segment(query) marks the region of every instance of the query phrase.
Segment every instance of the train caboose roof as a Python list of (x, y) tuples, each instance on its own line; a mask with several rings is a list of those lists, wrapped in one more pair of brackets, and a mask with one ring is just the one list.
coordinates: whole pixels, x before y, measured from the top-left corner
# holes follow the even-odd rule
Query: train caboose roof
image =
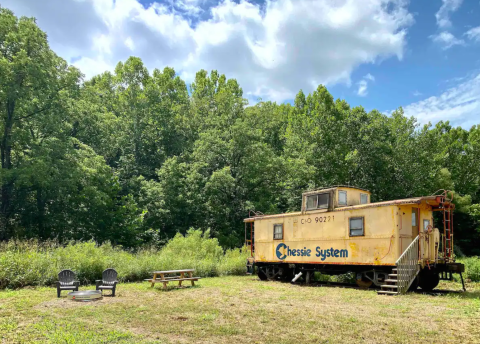
[(340, 188), (348, 188), (361, 190), (370, 193), (370, 191), (366, 189), (355, 186), (349, 185), (334, 185), (332, 186), (326, 187), (322, 187), (315, 189), (305, 191), (304, 194), (309, 193), (311, 193), (319, 191), (324, 191), (329, 189)]
[[(436, 208), (440, 205), (441, 201), (440, 196), (436, 195), (426, 196), (416, 197), (371, 203), (350, 205), (329, 207), (328, 211), (333, 211), (335, 212), (369, 208), (389, 206), (396, 205), (417, 204), (424, 202), (433, 207)], [(257, 214), (248, 218), (244, 219), (244, 222), (252, 222), (256, 219), (297, 216), (304, 214), (308, 211), (302, 203), (302, 211), (269, 215)], [(352, 186), (343, 186), (339, 185), (337, 186), (306, 191), (302, 195), (302, 199), (306, 200), (305, 197), (319, 193), (325, 193), (343, 189), (354, 189), (364, 191), (370, 194), (368, 190)], [(315, 209), (309, 211), (320, 211)], [(327, 212), (327, 209), (323, 210)]]

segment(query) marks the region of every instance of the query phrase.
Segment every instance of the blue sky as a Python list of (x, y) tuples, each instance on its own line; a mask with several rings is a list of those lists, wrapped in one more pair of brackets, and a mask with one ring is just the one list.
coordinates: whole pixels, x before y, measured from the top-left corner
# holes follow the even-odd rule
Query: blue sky
[[(441, 1), (417, 0), (409, 3), (408, 8), (414, 15), (415, 23), (408, 29), (407, 44), (403, 59), (399, 60), (394, 58), (388, 59), (379, 63), (361, 65), (352, 75), (352, 79), (356, 80), (369, 73), (375, 76), (375, 82), (369, 84), (368, 96), (360, 97), (354, 94), (342, 84), (329, 88), (332, 92), (348, 99), (350, 104), (362, 105), (366, 108), (376, 108), (384, 110), (395, 108), (399, 105), (406, 105), (427, 97), (441, 94), (445, 89), (456, 86), (455, 79), (467, 77), (473, 73), (477, 75), (480, 70), (480, 42), (468, 42), (463, 34), (471, 28), (480, 26), (480, 1), (464, 1), (457, 11), (453, 12), (450, 16), (452, 24), (449, 31), (457, 37), (465, 41), (464, 45), (456, 45), (444, 50), (444, 45), (434, 41), (431, 36), (443, 31), (438, 28), (435, 16), (441, 6)], [(480, 125), (480, 110), (476, 121)]]
[(448, 120), (467, 129), (474, 124), (480, 124), (480, 1), (474, 0), (276, 0), (266, 1), (200, 0), (154, 1), (134, 0), (0, 0), (0, 5), (10, 8), (18, 15), (35, 16), (41, 28), (47, 32), (51, 46), (58, 54), (82, 70), (87, 78), (106, 70), (113, 70), (116, 63), (132, 55), (141, 57), (149, 69), (171, 66), (188, 82), (192, 81), (197, 70), (215, 70), (239, 81), (247, 98), (253, 103), (259, 98), (290, 103), (300, 88), (309, 94), (319, 84), (325, 84), (334, 97), (345, 99), (353, 106), (362, 105), (366, 110), (378, 109), (386, 114), (402, 105), (407, 116), (415, 116), (421, 124)]

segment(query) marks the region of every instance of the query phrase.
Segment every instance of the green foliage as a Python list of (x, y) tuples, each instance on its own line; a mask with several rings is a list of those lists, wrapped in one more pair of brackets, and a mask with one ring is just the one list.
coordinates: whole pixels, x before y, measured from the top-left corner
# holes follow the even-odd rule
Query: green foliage
[(220, 247), (217, 239), (209, 237), (209, 232), (190, 229), (185, 236), (178, 234), (172, 239), (160, 250), (153, 248), (141, 250), (137, 252), (130, 252), (107, 243), (99, 246), (93, 242), (72, 242), (65, 246), (52, 242), (40, 243), (36, 241), (7, 242), (0, 245), (0, 288), (15, 288), (27, 286), (53, 285), (57, 280), (57, 273), (63, 269), (70, 269), (74, 271), (81, 284), (90, 284), (101, 277), (103, 270), (107, 268), (115, 268), (119, 275), (119, 281), (124, 282), (141, 281), (152, 276), (152, 271), (194, 268), (198, 276), (240, 275), (245, 274), (245, 265), (247, 254), (246, 249), (234, 249), (225, 251)]
[(230, 249), (226, 250), (224, 255), (221, 258), (219, 263), (217, 267), (217, 272), (219, 276), (230, 275), (241, 275), (245, 274), (245, 270), (246, 258), (251, 255), (246, 246), (245, 246), (240, 249)]
[[(470, 257), (466, 258), (462, 258), (457, 260), (465, 265), (465, 269), (464, 278), (473, 282), (480, 282), (480, 257)], [(458, 276), (456, 279), (459, 280)]]
[[(438, 189), (450, 189), (455, 196), (455, 243), (458, 251), (467, 255), (480, 255), (480, 125), (469, 129), (453, 128), (448, 122), (419, 126), (415, 119), (406, 117), (401, 107), (388, 116), (376, 110), (368, 112), (362, 107), (351, 107), (345, 100), (335, 99), (322, 84), (309, 94), (299, 91), (292, 105), (261, 101), (250, 107), (237, 81), (215, 71), (199, 70), (190, 86), (171, 68), (149, 71), (138, 56), (119, 63), (113, 72), (105, 72), (84, 83), (81, 73), (56, 55), (49, 47), (46, 34), (39, 29), (32, 18), (17, 18), (10, 10), (0, 8), (0, 240), (25, 239), (55, 240), (62, 243), (91, 240), (135, 249), (146, 244), (159, 248), (178, 234), (185, 235), (190, 227), (209, 230), (223, 248), (240, 247), (243, 243), (244, 219), (252, 209), (267, 214), (299, 210), (302, 192), (308, 189), (339, 184), (355, 185), (372, 191), (372, 202), (432, 194)], [(213, 273), (212, 262), (197, 267), (207, 275)], [(439, 218), (436, 226), (443, 227)]]

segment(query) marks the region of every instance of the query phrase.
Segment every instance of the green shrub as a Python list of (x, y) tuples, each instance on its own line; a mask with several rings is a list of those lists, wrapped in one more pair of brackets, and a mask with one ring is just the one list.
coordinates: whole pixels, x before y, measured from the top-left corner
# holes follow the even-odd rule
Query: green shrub
[(464, 278), (467, 279), (471, 280), (473, 282), (480, 282), (480, 257), (471, 257), (467, 258), (462, 258), (457, 261), (460, 262), (464, 264), (465, 266), (465, 271)]
[(337, 275), (332, 275), (322, 274), (316, 271), (315, 276), (315, 280), (319, 282), (327, 282), (344, 283), (355, 284), (356, 282), (356, 278), (355, 273), (349, 273)]
[(0, 244), (0, 288), (17, 288), (30, 285), (53, 285), (57, 279), (57, 275), (60, 270), (67, 269), (73, 270), (82, 284), (89, 284), (100, 278), (103, 270), (107, 268), (116, 268), (121, 282), (141, 281), (152, 276), (152, 270), (170, 270), (190, 268), (196, 269), (196, 275), (202, 277), (239, 274), (244, 274), (247, 255), (246, 249), (236, 249), (224, 251), (220, 246), (217, 239), (209, 238), (209, 231), (203, 233), (199, 230), (189, 230), (185, 236), (178, 234), (161, 249), (145, 248), (135, 253), (129, 252), (107, 244), (99, 246), (92, 242), (72, 242), (64, 246), (52, 242), (40, 243), (35, 241), (11, 242)]
[(246, 246), (241, 249), (235, 249), (227, 250), (223, 256), (220, 260), (219, 264), (217, 266), (217, 273), (219, 276), (228, 275), (240, 275), (245, 273), (245, 268), (247, 257), (249, 256), (249, 252)]

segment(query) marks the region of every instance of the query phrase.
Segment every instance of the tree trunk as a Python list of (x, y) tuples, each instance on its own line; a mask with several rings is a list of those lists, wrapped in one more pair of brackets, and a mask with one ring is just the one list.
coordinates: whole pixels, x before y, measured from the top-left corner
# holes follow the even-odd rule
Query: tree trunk
[(7, 100), (7, 114), (5, 123), (4, 132), (1, 142), (0, 148), (1, 154), (2, 179), (1, 194), (0, 217), (0, 240), (5, 240), (9, 239), (9, 227), (8, 223), (10, 215), (10, 207), (13, 188), (13, 182), (8, 172), (12, 169), (11, 158), (11, 153), (12, 149), (11, 144), (11, 135), (13, 124), (13, 117), (15, 102), (11, 100)]
[(42, 190), (41, 188), (38, 188), (36, 193), (37, 207), (37, 218), (38, 234), (40, 238), (45, 240), (49, 239), (50, 233), (47, 232), (45, 228), (44, 222), (45, 212), (45, 203), (43, 195)]

